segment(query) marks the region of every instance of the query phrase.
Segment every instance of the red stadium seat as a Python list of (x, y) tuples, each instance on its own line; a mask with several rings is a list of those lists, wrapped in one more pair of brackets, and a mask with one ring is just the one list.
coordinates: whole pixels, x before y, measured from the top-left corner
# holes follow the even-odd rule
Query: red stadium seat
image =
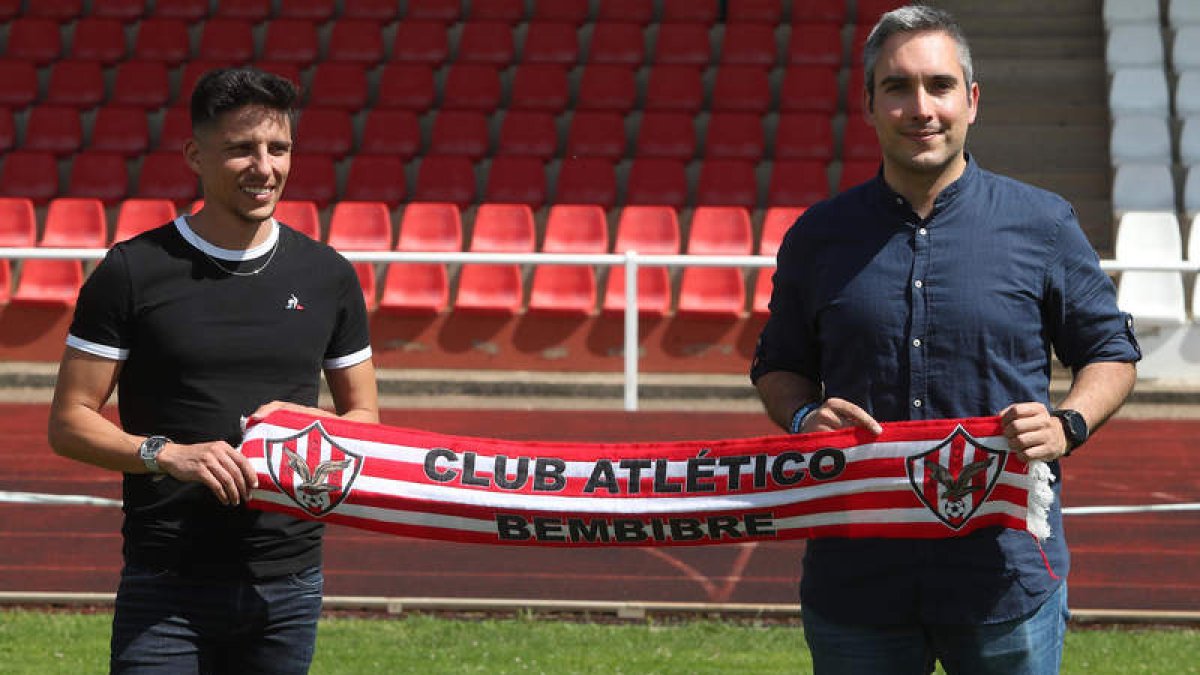
[(290, 0), (279, 3), (278, 17), (305, 19), (320, 23), (332, 18), (336, 10), (337, 0)]
[[(439, 263), (394, 263), (388, 265), (380, 307), (384, 311), (405, 314), (436, 314), (446, 310), (449, 304), (449, 285), (446, 265)], [(404, 209), (396, 251), (431, 251), (454, 252), (461, 250), (462, 230), (460, 211), (456, 205), (443, 203), (411, 203)]]
[(904, 0), (856, 0), (855, 6), (857, 10), (856, 21), (859, 25), (871, 26), (879, 19), (882, 14), (897, 8), (905, 4)]
[(46, 97), (42, 100), (41, 105), (69, 106), (80, 109), (94, 108), (102, 102), (105, 95), (103, 71), (100, 63), (95, 61), (60, 60), (50, 67), (50, 78)]
[(274, 61), (258, 61), (250, 65), (256, 68), (283, 78), (288, 80), (302, 90), (302, 69), (300, 65), (295, 63)]
[[(386, 251), (391, 248), (392, 226), (387, 205), (379, 202), (360, 202), (342, 201), (335, 204), (330, 221), (328, 244), (340, 251)], [(368, 310), (375, 310), (378, 286), (375, 264), (366, 262), (353, 262), (353, 266), (357, 273)]]
[(60, 23), (66, 23), (76, 18), (82, 14), (83, 8), (83, 0), (39, 0), (35, 2), (30, 2), (26, 14), (27, 16), (50, 19)]
[(121, 20), (113, 18), (100, 18), (92, 16), (80, 19), (75, 25), (70, 53), (72, 59), (97, 61), (107, 66), (123, 60), (128, 50)]
[(397, 25), (395, 36), (391, 46), (392, 51), (391, 58), (392, 62), (413, 62), (437, 65), (447, 60), (449, 53), (449, 47), (446, 26), (440, 22), (428, 21), (404, 20)]
[(376, 21), (344, 18), (334, 21), (330, 35), (326, 58), (332, 61), (357, 63), (371, 66), (383, 60), (385, 52), (380, 26)]
[(116, 229), (112, 242), (114, 244), (129, 239), (142, 233), (161, 226), (174, 220), (177, 215), (176, 207), (170, 200), (156, 199), (143, 199), (133, 198), (124, 200), (121, 204), (118, 212)]
[(633, 68), (627, 66), (600, 64), (593, 64), (584, 67), (575, 104), (577, 110), (609, 110), (623, 113), (632, 110), (636, 102), (637, 94)]
[(38, 79), (37, 70), (33, 62), (7, 58), (0, 61), (0, 105), (15, 109), (26, 107), (34, 102), (38, 94)]
[(589, 0), (534, 0), (531, 20), (558, 21), (579, 25), (590, 19), (590, 13)]
[(632, 22), (644, 26), (652, 22), (655, 17), (654, 3), (641, 0), (599, 0), (595, 18), (597, 25), (606, 22)]
[(168, 69), (165, 63), (150, 61), (126, 61), (115, 66), (115, 82), (112, 95), (107, 103), (111, 105), (135, 106), (147, 109), (157, 109), (166, 105), (170, 96), (170, 82)]
[[(742, 270), (735, 267), (685, 267), (682, 273), (677, 315), (684, 316), (736, 319), (742, 315), (745, 307), (745, 284)], [(702, 206), (696, 209), (692, 219), (687, 250), (690, 255), (750, 255), (752, 247), (752, 231), (748, 212), (740, 207)]]
[(546, 168), (544, 160), (534, 157), (512, 156), (497, 156), (492, 158), (488, 172), (483, 200), (494, 203), (503, 203), (524, 204), (536, 209), (546, 202)]
[(494, 21), (469, 21), (463, 24), (457, 47), (455, 63), (472, 63), (493, 65), (502, 68), (512, 62), (515, 52), (512, 27), (508, 22)]
[(195, 58), (201, 60), (219, 60), (234, 63), (248, 63), (255, 58), (255, 50), (252, 24), (244, 19), (215, 18), (204, 23), (201, 29), (199, 46)]
[(573, 23), (544, 21), (532, 21), (528, 24), (522, 52), (522, 62), (527, 63), (549, 63), (567, 65), (573, 65), (578, 61), (580, 52), (577, 25)]
[(735, 111), (762, 114), (768, 111), (771, 99), (767, 70), (763, 67), (728, 65), (717, 68), (710, 106), (713, 111)]
[(811, 160), (778, 160), (773, 163), (768, 191), (767, 206), (793, 206), (806, 207), (829, 197), (830, 193), (825, 163)]
[(476, 160), (486, 154), (489, 148), (488, 125), (488, 118), (483, 112), (460, 110), (442, 110), (437, 113), (433, 123), (429, 153), (437, 155), (454, 156), (461, 156)]
[(865, 72), (863, 66), (860, 64), (850, 69), (850, 74), (847, 86), (846, 108), (848, 113), (853, 114), (859, 114), (865, 109)]
[(659, 25), (653, 60), (657, 64), (666, 64), (700, 66), (706, 66), (711, 60), (711, 49), (709, 32), (710, 26), (704, 23), (663, 23)]
[(139, 172), (138, 185), (133, 195), (138, 197), (167, 199), (179, 205), (194, 200), (199, 194), (197, 177), (186, 164), (179, 152), (159, 150), (148, 154), (143, 158)]
[(5, 56), (10, 59), (19, 59), (29, 61), (39, 66), (44, 66), (58, 59), (62, 52), (62, 41), (59, 24), (55, 20), (23, 16), (15, 19), (9, 23)]
[(60, 156), (68, 155), (78, 150), (82, 143), (82, 129), (79, 111), (72, 107), (47, 105), (31, 106), (28, 114), (25, 138), (23, 146), (25, 150), (50, 152)]
[(15, 121), (11, 110), (0, 106), (0, 154), (7, 152), (13, 148), (16, 142), (16, 130)]
[(448, 69), (442, 93), (442, 107), (446, 109), (464, 109), (479, 110), (491, 112), (499, 106), (500, 98), (500, 77), (497, 68), (491, 65), (461, 64), (451, 64)]
[(833, 158), (833, 132), (829, 116), (822, 113), (784, 113), (779, 115), (775, 133), (775, 141), (773, 147), (775, 160), (818, 160), (825, 163)]
[(161, 126), (155, 146), (155, 151), (166, 152), (180, 152), (184, 146), (185, 141), (191, 137), (190, 113), (188, 108), (186, 106), (167, 108), (163, 113)]
[(755, 22), (775, 25), (781, 22), (783, 18), (783, 4), (778, 0), (727, 0), (726, 15), (726, 21), (730, 23), (741, 22)]
[(142, 61), (159, 61), (174, 67), (184, 62), (190, 57), (187, 25), (182, 19), (172, 18), (158, 18), (157, 12), (155, 17), (142, 20), (139, 24), (133, 50), (133, 58)]
[(488, 0), (484, 2), (471, 2), (469, 18), (475, 21), (502, 21), (513, 25), (525, 19), (525, 0)]
[(816, 65), (836, 68), (841, 66), (842, 58), (842, 49), (841, 26), (837, 24), (813, 23), (805, 23), (792, 25), (787, 50), (786, 62), (788, 66), (805, 65)]
[(577, 158), (598, 157), (618, 161), (625, 153), (627, 143), (623, 116), (618, 113), (595, 111), (581, 111), (573, 114), (568, 135), (566, 153), (566, 157)]
[(39, 305), (74, 306), (78, 293), (83, 281), (83, 272), (80, 260), (56, 260), (36, 259), (23, 261), (19, 279), (11, 300), (12, 304)]
[(352, 151), (353, 137), (353, 127), (350, 115), (346, 110), (334, 108), (307, 107), (302, 110), (298, 122), (298, 136), (303, 139), (304, 152), (327, 155), (338, 161)]
[(554, 201), (559, 204), (594, 204), (609, 210), (615, 203), (617, 194), (616, 169), (613, 161), (599, 157), (579, 158), (568, 156), (562, 160), (558, 173)]
[(635, 149), (635, 157), (651, 157), (675, 159), (686, 161), (690, 160), (696, 152), (698, 146), (696, 133), (693, 124), (692, 115), (681, 113), (652, 111), (643, 114), (639, 127)]
[(838, 193), (874, 178), (879, 172), (880, 160), (847, 160), (842, 163), (842, 169), (838, 183)]
[(842, 24), (846, 22), (847, 16), (845, 3), (836, 2), (832, 3), (827, 0), (791, 0), (791, 20), (794, 25), (802, 21), (815, 23)]
[(711, 114), (707, 127), (704, 154), (707, 158), (742, 159), (757, 162), (764, 156), (765, 148), (763, 126), (759, 116), (746, 113), (719, 112)]
[(68, 194), (77, 197), (84, 197), (97, 199), (111, 205), (127, 196), (129, 181), (125, 157), (120, 154), (100, 151), (82, 151), (72, 159), (68, 182)]
[(551, 114), (538, 111), (509, 110), (504, 116), (497, 144), (496, 155), (527, 156), (548, 160), (555, 155), (558, 146), (555, 119)]
[[(595, 311), (597, 296), (596, 276), (593, 267), (577, 265), (539, 265), (534, 269), (529, 304), (529, 312), (579, 316), (588, 316)], [(601, 254), (607, 250), (607, 224), (604, 210), (595, 205), (557, 205), (550, 208), (542, 251), (546, 253), (570, 253)]]
[(793, 65), (786, 69), (780, 91), (779, 112), (821, 112), (831, 116), (837, 110), (838, 98), (837, 70), (821, 66), (803, 66)]
[(81, 198), (59, 198), (51, 201), (47, 210), (43, 233), (39, 245), (43, 247), (69, 247), (102, 248), (106, 245), (108, 233), (106, 214), (102, 203), (99, 199)]
[(874, 127), (867, 123), (864, 117), (860, 115), (848, 115), (843, 133), (842, 156), (843, 160), (866, 160), (879, 161), (881, 156), (878, 140)]
[(726, 26), (721, 46), (720, 61), (721, 65), (740, 65), (757, 66), (770, 68), (777, 61), (777, 55), (774, 24), (752, 23), (731, 23)]
[(172, 104), (186, 109), (190, 102), (191, 95), (200, 77), (211, 70), (239, 65), (243, 65), (236, 62), (223, 60), (189, 60), (183, 66), (178, 85), (176, 96)]
[[(18, 247), (25, 248), (34, 246), (37, 226), (33, 203), (29, 199), (17, 198), (0, 198), (0, 247)], [(0, 305), (9, 302), (12, 292), (12, 266), (7, 258), (0, 258)]]
[[(775, 256), (786, 232), (804, 211), (804, 207), (770, 207), (765, 213), (758, 250), (758, 255)], [(752, 314), (763, 316), (769, 313), (769, 302), (773, 287), (772, 280), (774, 268), (758, 268), (757, 277), (752, 305)]]
[(390, 208), (394, 208), (405, 199), (407, 190), (404, 159), (394, 155), (371, 155), (357, 154), (351, 160), (345, 188), (340, 199), (358, 201), (374, 201), (386, 203)]
[(477, 185), (473, 164), (469, 159), (462, 157), (427, 156), (421, 159), (417, 172), (416, 184), (413, 196), (414, 201), (455, 203), (459, 208), (466, 208), (475, 200)]
[(663, 0), (661, 22), (689, 22), (710, 25), (716, 21), (718, 16), (718, 3), (705, 0)]
[[(483, 264), (474, 263), (463, 265), (460, 271), (458, 292), (455, 304), (456, 311), (516, 315), (523, 304), (523, 285), (520, 266), (516, 264)], [(485, 203), (480, 206), (476, 215), (470, 250), (476, 252), (533, 252), (535, 245), (535, 231), (532, 211), (526, 205)]]
[(3, 164), (0, 168), (0, 196), (28, 198), (38, 204), (42, 204), (58, 194), (58, 171), (56, 158), (52, 153), (22, 150), (17, 150), (2, 156)]
[(285, 190), (288, 199), (314, 201), (319, 208), (324, 208), (337, 198), (336, 189), (337, 184), (334, 160), (329, 156), (312, 153), (298, 154), (292, 153), (291, 168)]
[(421, 140), (418, 116), (413, 111), (380, 108), (376, 107), (367, 111), (364, 120), (362, 138), (356, 154), (379, 155), (392, 155), (401, 159), (408, 159), (414, 157), (420, 149)]
[(664, 205), (679, 209), (686, 205), (688, 197), (688, 189), (684, 163), (678, 160), (653, 158), (635, 158), (632, 163), (625, 193), (625, 203), (632, 205)]
[(462, 16), (462, 4), (460, 0), (409, 0), (405, 19), (416, 20), (425, 20), (436, 21), (448, 24), (458, 21)]
[(567, 69), (564, 65), (544, 63), (523, 64), (515, 68), (510, 96), (510, 109), (538, 110), (556, 114), (566, 109), (569, 98), (569, 90)]
[(697, 185), (695, 203), (699, 206), (737, 206), (753, 210), (758, 204), (758, 184), (754, 162), (735, 159), (709, 159), (702, 164)]
[(275, 219), (317, 241), (322, 241), (319, 214), (315, 203), (310, 201), (288, 200), (282, 200), (277, 203), (274, 215)]
[(113, 18), (131, 22), (143, 16), (146, 10), (146, 0), (106, 0), (102, 2), (95, 2), (92, 6), (92, 16), (96, 17)]
[(248, 20), (255, 22), (260, 22), (268, 18), (271, 12), (271, 0), (221, 0), (217, 5), (213, 17), (224, 17)]
[(323, 62), (315, 65), (312, 70), (311, 78), (306, 107), (317, 106), (329, 108), (339, 108), (353, 113), (365, 107), (368, 99), (368, 80), (366, 70), (360, 63)]
[(435, 84), (433, 68), (426, 64), (403, 64), (396, 63), (386, 65), (382, 68), (379, 78), (375, 108), (402, 108), (419, 113), (432, 108), (435, 96)]
[(589, 63), (639, 66), (645, 59), (643, 24), (631, 23), (627, 20), (615, 21), (595, 23), (589, 46), (587, 59)]
[[(680, 229), (675, 209), (667, 206), (628, 206), (623, 209), (618, 223), (613, 252), (620, 254), (632, 250), (645, 255), (667, 255), (678, 254), (680, 250)], [(652, 266), (639, 266), (637, 276), (637, 301), (639, 315), (654, 316), (665, 316), (670, 312), (671, 292), (668, 270), (664, 267)], [(625, 291), (626, 287), (623, 267), (613, 267), (609, 274), (603, 306), (605, 313), (623, 313), (626, 307)]]
[(342, 19), (362, 19), (374, 21), (384, 24), (389, 23), (397, 17), (400, 6), (393, 0), (342, 0)]
[(275, 19), (267, 23), (266, 32), (260, 59), (277, 62), (297, 64), (301, 68), (306, 67), (316, 61), (319, 55), (319, 47), (315, 23), (300, 19)]
[(655, 65), (650, 71), (644, 106), (646, 110), (678, 111), (693, 114), (700, 112), (704, 102), (704, 90), (701, 69), (695, 66), (679, 65)]
[(6, 22), (20, 15), (22, 10), (23, 0), (0, 0), (0, 22)]
[(208, 15), (210, 2), (206, 0), (154, 0), (153, 5), (153, 17), (177, 19), (193, 22), (204, 18)]

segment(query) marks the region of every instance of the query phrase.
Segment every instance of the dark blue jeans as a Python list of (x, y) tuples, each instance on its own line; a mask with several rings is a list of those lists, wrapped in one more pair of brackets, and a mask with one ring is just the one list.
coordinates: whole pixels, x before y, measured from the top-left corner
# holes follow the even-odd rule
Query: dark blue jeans
[(1066, 583), (1030, 616), (1002, 623), (979, 625), (847, 625), (827, 621), (808, 608), (802, 610), (805, 637), (813, 657), (815, 674), (824, 675), (870, 673), (874, 675), (923, 675), (933, 672), (935, 660), (939, 661), (948, 674), (1053, 675), (1059, 672), (1068, 616)]
[(297, 574), (263, 580), (196, 579), (172, 572), (127, 566), (122, 572), (115, 608), (111, 646), (111, 672), (125, 674), (167, 673), (173, 674), (307, 674), (314, 651), (323, 585), (323, 574), (318, 566)]

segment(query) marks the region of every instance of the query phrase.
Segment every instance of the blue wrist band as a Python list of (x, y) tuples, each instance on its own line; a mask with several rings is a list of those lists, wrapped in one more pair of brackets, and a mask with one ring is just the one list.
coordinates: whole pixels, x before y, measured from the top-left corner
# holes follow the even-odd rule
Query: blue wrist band
[(804, 405), (797, 409), (793, 415), (789, 428), (789, 432), (793, 434), (799, 433), (805, 419), (821, 405), (821, 401), (815, 401)]

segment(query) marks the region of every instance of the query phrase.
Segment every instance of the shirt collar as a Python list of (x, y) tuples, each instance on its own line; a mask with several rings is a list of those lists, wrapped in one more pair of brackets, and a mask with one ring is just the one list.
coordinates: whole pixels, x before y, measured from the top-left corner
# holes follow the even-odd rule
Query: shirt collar
[[(935, 213), (943, 209), (963, 193), (974, 183), (981, 171), (974, 159), (969, 153), (965, 153), (966, 165), (960, 177), (943, 189), (935, 199), (934, 208)], [(891, 189), (885, 181), (881, 164), (874, 178), (868, 182), (868, 193), (873, 200), (890, 208), (902, 208), (907, 212), (911, 212), (911, 206), (903, 196)]]

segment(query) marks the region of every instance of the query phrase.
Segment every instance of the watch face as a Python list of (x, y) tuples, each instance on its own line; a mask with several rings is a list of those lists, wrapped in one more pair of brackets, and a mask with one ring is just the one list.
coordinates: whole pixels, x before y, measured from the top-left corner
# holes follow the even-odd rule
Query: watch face
[(1081, 443), (1087, 438), (1088, 430), (1086, 422), (1078, 412), (1071, 410), (1062, 410), (1057, 412), (1058, 416), (1063, 420), (1065, 429), (1070, 437), (1070, 441), (1075, 444)]

